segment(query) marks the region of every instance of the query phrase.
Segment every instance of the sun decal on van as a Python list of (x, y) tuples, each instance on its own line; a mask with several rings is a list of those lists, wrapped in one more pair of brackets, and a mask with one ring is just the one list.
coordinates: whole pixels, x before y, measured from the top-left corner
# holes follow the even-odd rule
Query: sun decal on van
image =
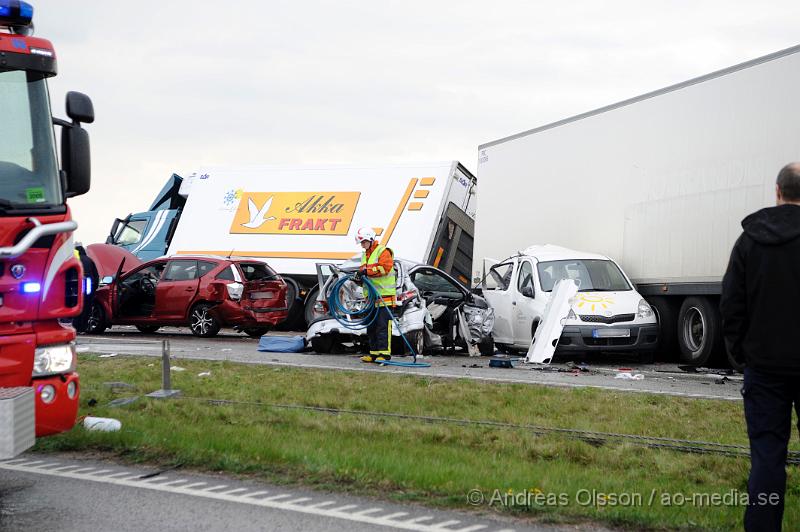
[(596, 311), (597, 306), (607, 310), (609, 305), (613, 305), (615, 302), (610, 297), (597, 295), (589, 295), (584, 293), (580, 293), (576, 296), (577, 306), (578, 308), (589, 307), (592, 312)]

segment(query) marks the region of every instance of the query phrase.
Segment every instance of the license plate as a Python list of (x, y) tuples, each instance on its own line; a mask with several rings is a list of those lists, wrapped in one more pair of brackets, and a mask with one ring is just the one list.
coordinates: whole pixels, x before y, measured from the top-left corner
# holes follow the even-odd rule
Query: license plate
[(594, 329), (592, 332), (592, 338), (626, 338), (630, 337), (630, 329)]
[(253, 292), (249, 295), (251, 300), (255, 300), (272, 299), (276, 296), (274, 292)]

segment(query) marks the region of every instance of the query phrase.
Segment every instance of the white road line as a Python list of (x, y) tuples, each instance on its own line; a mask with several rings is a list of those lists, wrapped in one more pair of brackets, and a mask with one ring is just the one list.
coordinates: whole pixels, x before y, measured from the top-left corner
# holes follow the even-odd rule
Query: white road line
[(477, 524), (475, 525), (469, 526), (464, 528), (458, 529), (453, 530), (452, 532), (471, 532), (484, 529), (487, 528), (487, 525)]
[(342, 512), (346, 510), (355, 509), (353, 508), (358, 508), (358, 505), (351, 504), (349, 505), (345, 505), (343, 506), (330, 509), (330, 511), (337, 512)]
[(156, 482), (160, 481), (167, 480), (170, 478), (166, 476), (158, 476), (157, 476), (145, 478), (138, 477), (144, 482)]
[(93, 475), (97, 476), (112, 472), (112, 470), (104, 469), (93, 472)]
[[(180, 479), (178, 480), (173, 481), (163, 484), (166, 486), (176, 486), (176, 485), (188, 482), (189, 481), (184, 479)], [(182, 486), (185, 487), (187, 486)]]
[(317, 503), (307, 506), (310, 508), (320, 508), (333, 505), (338, 503), (335, 501), (323, 501), (325, 502)]
[[(328, 501), (316, 505), (304, 506), (276, 499), (292, 497), (288, 494), (282, 494), (266, 499), (257, 499), (244, 495), (236, 495), (211, 491), (228, 486), (218, 485), (208, 489), (189, 489), (185, 486), (177, 486), (160, 483), (144, 482), (136, 475), (126, 472), (108, 476), (101, 476), (85, 473), (78, 473), (71, 471), (60, 471), (0, 461), (0, 469), (85, 481), (185, 495), (275, 509), (369, 524), (404, 530), (427, 532), (441, 531), (442, 527), (459, 521), (446, 521), (437, 525), (426, 525), (421, 522), (435, 519), (431, 516), (424, 516), (402, 521), (391, 519), (398, 514), (383, 517), (367, 515), (363, 512), (372, 513), (371, 509), (355, 513), (347, 513), (346, 510), (359, 507), (353, 504), (332, 508), (322, 508)], [(120, 475), (127, 475), (127, 478), (115, 478)], [(30, 463), (41, 464), (43, 460)]]
[(382, 508), (371, 508), (366, 510), (355, 512), (355, 515), (367, 515), (371, 513), (374, 513), (382, 511)]
[(124, 471), (107, 476), (104, 478), (111, 479), (117, 479), (123, 476), (129, 476), (131, 472)]
[(243, 492), (248, 491), (248, 488), (237, 488), (228, 491), (222, 492), (226, 495), (230, 495)]
[(302, 497), (294, 499), (287, 501), (284, 502), (287, 504), (291, 504), (295, 505), (299, 503), (308, 501), (312, 500), (311, 498), (307, 497)]
[(203, 492), (214, 492), (214, 490), (221, 490), (228, 487), (228, 485), (217, 485), (206, 488), (204, 488)]
[(439, 529), (443, 530), (448, 526), (455, 525), (460, 523), (460, 521), (456, 520), (450, 520), (432, 525), (434, 529), (440, 530)]
[(92, 472), (92, 474), (96, 474), (94, 473), (96, 469), (97, 468), (92, 467), (89, 467), (85, 468), (81, 468), (71, 472), (76, 473), (87, 473)]
[(180, 487), (184, 489), (188, 489), (199, 488), (200, 486), (204, 486), (208, 484), (205, 482), (196, 482), (191, 484)]
[(281, 499), (285, 499), (291, 497), (291, 495), (289, 494), (281, 494), (261, 499), (261, 501), (269, 502), (278, 501)]
[(246, 494), (248, 495), (244, 495), (247, 497), (256, 497), (260, 495), (264, 495), (270, 493), (269, 491), (265, 490), (260, 490), (262, 491), (258, 491), (251, 493)]
[(408, 513), (406, 512), (397, 512), (382, 517), (385, 519), (396, 519), (396, 518), (408, 515)]

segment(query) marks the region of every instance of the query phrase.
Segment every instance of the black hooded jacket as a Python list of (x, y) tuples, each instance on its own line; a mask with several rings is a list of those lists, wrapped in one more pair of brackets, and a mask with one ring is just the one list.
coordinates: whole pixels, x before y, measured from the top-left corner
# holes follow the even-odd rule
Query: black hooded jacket
[(770, 372), (800, 374), (800, 206), (789, 204), (762, 209), (748, 216), (741, 222), (744, 232), (734, 245), (727, 271), (723, 279), (720, 306), (726, 345), (733, 357), (751, 367)]

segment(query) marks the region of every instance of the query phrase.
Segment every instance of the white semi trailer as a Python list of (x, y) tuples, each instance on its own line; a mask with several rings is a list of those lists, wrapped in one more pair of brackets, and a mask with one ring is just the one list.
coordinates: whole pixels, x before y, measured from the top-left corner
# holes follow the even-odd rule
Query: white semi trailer
[(482, 257), (502, 259), (534, 244), (552, 244), (604, 254), (618, 261), (653, 307), (660, 322), (661, 347), (667, 349), (678, 347), (683, 361), (704, 365), (714, 352), (723, 355), (718, 304), (723, 276), (732, 246), (741, 233), (740, 221), (749, 213), (774, 204), (776, 174), (787, 162), (800, 160), (800, 99), (795, 88), (800, 86), (800, 45), (770, 55), (615, 104), (481, 145), (477, 170), (482, 189), (477, 208), (472, 285), (479, 285), (484, 268)]

